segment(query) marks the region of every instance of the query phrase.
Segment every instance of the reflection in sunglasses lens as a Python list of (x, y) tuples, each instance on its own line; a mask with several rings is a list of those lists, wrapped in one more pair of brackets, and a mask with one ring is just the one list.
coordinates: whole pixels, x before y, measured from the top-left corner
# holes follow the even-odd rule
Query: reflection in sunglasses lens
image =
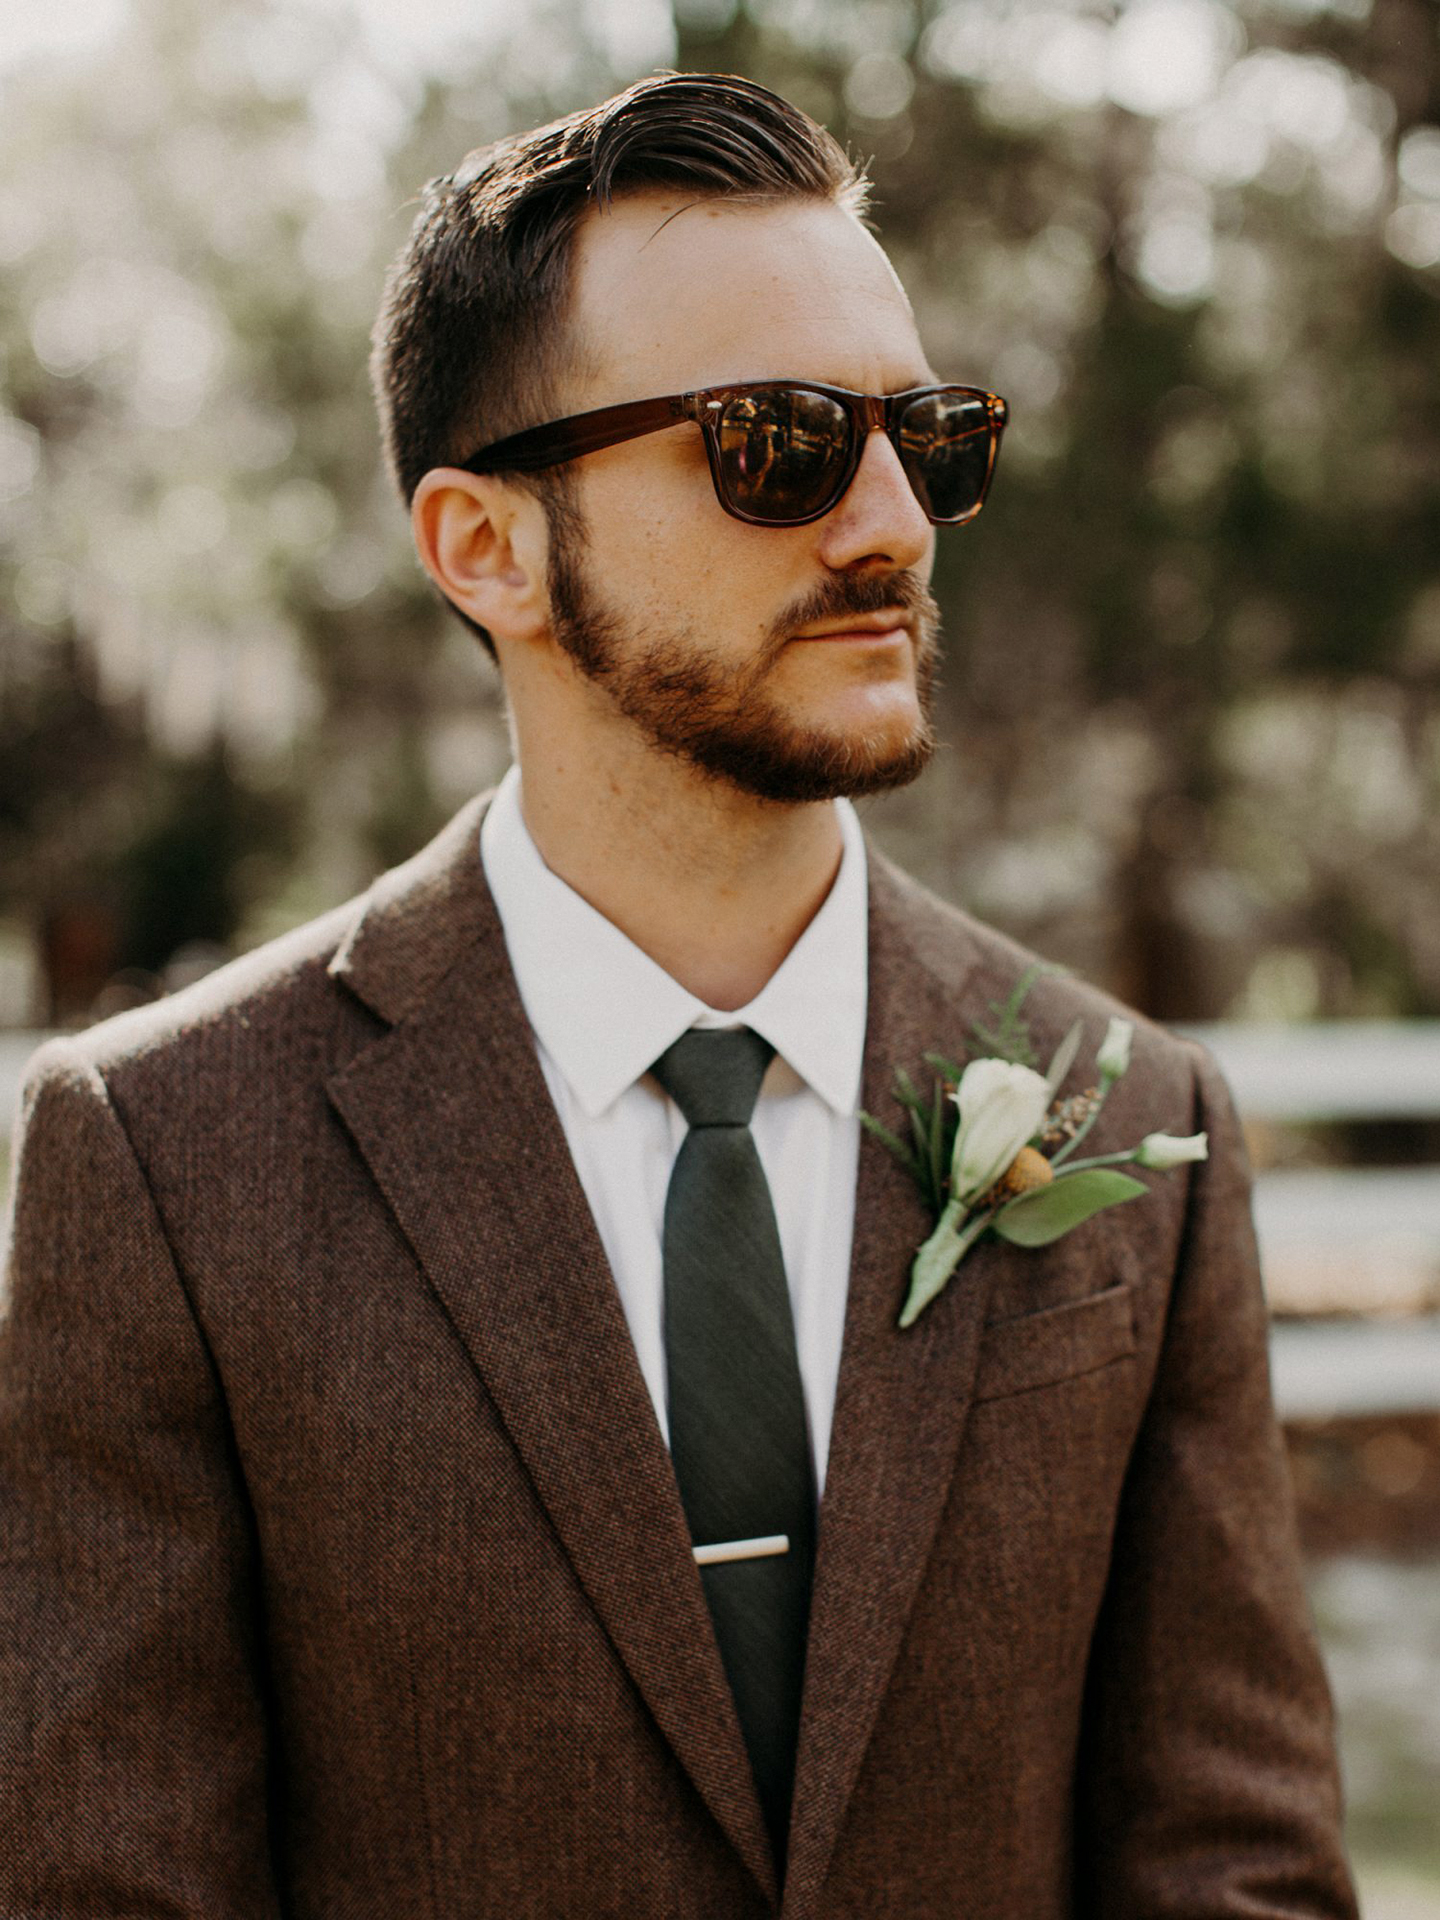
[(779, 522), (802, 519), (825, 504), (846, 462), (851, 429), (845, 408), (826, 395), (800, 389), (762, 388), (730, 399), (717, 427), (722, 473), (730, 502), (744, 512)]
[(982, 399), (942, 393), (920, 397), (906, 408), (899, 421), (898, 440), (901, 460), (915, 493), (928, 514), (938, 521), (954, 520), (975, 511), (982, 498), (990, 465), (992, 432), (989, 412)]

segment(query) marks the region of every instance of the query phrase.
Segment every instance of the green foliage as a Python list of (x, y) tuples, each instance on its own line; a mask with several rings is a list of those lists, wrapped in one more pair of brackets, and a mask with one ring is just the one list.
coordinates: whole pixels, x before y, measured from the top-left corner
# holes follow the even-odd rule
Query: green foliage
[[(861, 1111), (860, 1122), (917, 1182), (926, 1208), (938, 1217), (949, 1199), (950, 1171), (960, 1115), (953, 1095), (963, 1074), (962, 1065), (937, 1052), (926, 1052), (924, 1059), (938, 1075), (927, 1100), (904, 1068), (895, 1069), (894, 1096), (905, 1112), (910, 1135), (909, 1145), (873, 1116)], [(1034, 1068), (1037, 1059), (1021, 1009), (1034, 981), (1044, 973), (1062, 970), (1040, 961), (1025, 969), (1004, 1002), (990, 1002), (994, 1025), (977, 1024), (972, 1027), (975, 1057), (997, 1057)], [(1067, 1035), (1051, 1064), (1056, 1086), (1067, 1070), (1080, 1038), (1079, 1023)]]
[(989, 1009), (994, 1023), (977, 1022), (972, 1025), (971, 1034), (975, 1054), (1000, 1058), (1038, 1071), (1039, 1060), (1030, 1036), (1030, 1024), (1022, 1017), (1020, 1010), (1035, 981), (1045, 974), (1066, 971), (1052, 963), (1038, 961), (1023, 970), (1005, 1003), (991, 1001)]
[[(0, 914), (38, 919), (61, 899), (139, 900), (172, 770), (221, 752), (233, 793), (212, 876), (173, 886), (147, 934), (124, 906), (122, 966), (220, 925), (241, 945), (292, 902), (340, 897), (498, 770), (507, 752), (493, 672), (425, 586), (381, 467), (366, 374), (368, 325), (420, 183), (475, 145), (590, 101), (659, 64), (745, 72), (792, 95), (874, 163), (877, 231), (898, 262), (936, 370), (1005, 391), (1015, 410), (992, 500), (974, 527), (939, 538), (935, 575), (948, 651), (936, 722), (950, 753), (915, 788), (875, 805), (871, 826), (923, 879), (1162, 1018), (1269, 1011), (1274, 978), (1314, 980), (1304, 1012), (1429, 1012), (1440, 1009), (1440, 588), (1439, 266), (1424, 264), (1438, 199), (1407, 157), (1440, 117), (1436, 62), (1396, 63), (1385, 35), (1434, 43), (1428, 7), (1276, 9), (1256, 0), (1204, 11), (1215, 85), (1182, 108), (1082, 98), (1051, 34), (1124, 35), (1131, 9), (1067, 12), (1040, 0), (984, 11), (959, 0), (677, 1), (675, 35), (566, 0), (489, 11), (473, 43), (405, 61), (367, 41), (357, 12), (136, 0), (113, 44), (94, 60), (7, 76), (0, 188), (7, 299), (0, 316)], [(996, 1007), (974, 1038), (981, 1050), (1035, 1064), (1026, 1034)], [(933, 1188), (935, 1101), (917, 1093), (906, 1145)]]
[(958, 1124), (958, 1111), (943, 1080), (937, 1079), (930, 1097), (922, 1095), (904, 1068), (896, 1069), (893, 1095), (905, 1112), (910, 1138), (908, 1144), (875, 1117), (862, 1111), (859, 1117), (862, 1124), (917, 1182), (926, 1208), (938, 1216), (945, 1204), (953, 1146)]
[(1112, 1169), (1094, 1168), (1059, 1175), (1049, 1184), (1020, 1195), (995, 1212), (991, 1224), (999, 1237), (1017, 1245), (1030, 1248), (1046, 1246), (1101, 1210), (1141, 1196), (1149, 1190), (1143, 1182)]
[(115, 861), (120, 963), (126, 967), (158, 974), (177, 951), (196, 942), (223, 948), (233, 943), (245, 915), (245, 873), (262, 860), (279, 861), (289, 854), (292, 827), (288, 812), (238, 782), (222, 748), (217, 745), (199, 759), (154, 766), (150, 802), (144, 819)]

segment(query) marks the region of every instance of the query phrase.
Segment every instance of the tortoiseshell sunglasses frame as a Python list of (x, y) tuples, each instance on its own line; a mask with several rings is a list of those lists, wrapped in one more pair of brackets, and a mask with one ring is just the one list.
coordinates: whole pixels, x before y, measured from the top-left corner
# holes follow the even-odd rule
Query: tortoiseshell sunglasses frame
[[(901, 415), (916, 400), (944, 394), (983, 402), (989, 445), (986, 472), (975, 503), (959, 514), (940, 518), (924, 508), (933, 525), (964, 525), (979, 513), (988, 493), (1009, 411), (1006, 400), (982, 388), (948, 383), (925, 385), (890, 394), (869, 394), (809, 381), (772, 379), (709, 388), (600, 408), (530, 428), (499, 440), (456, 464), (472, 473), (535, 472), (690, 420), (701, 425), (717, 500), (725, 511), (748, 525), (798, 527), (822, 518), (838, 504), (857, 472), (869, 431), (884, 430), (904, 464), (905, 456), (899, 437)], [(727, 403), (751, 393), (774, 390), (820, 394), (841, 404), (849, 420), (849, 447), (836, 483), (823, 504), (800, 516), (778, 518), (749, 512), (727, 497), (719, 438), (720, 421)]]

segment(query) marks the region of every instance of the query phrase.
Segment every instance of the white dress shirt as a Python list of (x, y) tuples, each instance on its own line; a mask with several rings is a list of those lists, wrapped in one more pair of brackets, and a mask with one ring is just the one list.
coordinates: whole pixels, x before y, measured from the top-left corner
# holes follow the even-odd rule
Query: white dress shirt
[(754, 1029), (775, 1048), (752, 1120), (753, 1137), (771, 1189), (787, 1275), (817, 1488), (823, 1491), (847, 1296), (859, 1137), (858, 1108), (867, 1001), (867, 881), (863, 836), (849, 803), (836, 802), (843, 839), (842, 862), (827, 897), (777, 971), (750, 1004), (729, 1013), (712, 1009), (689, 992), (546, 866), (522, 818), (519, 771), (511, 768), (483, 819), (479, 848), (543, 1071), (613, 1275), (662, 1434), (669, 1443), (663, 1334), (662, 1225), (667, 1184), (687, 1123), (647, 1070), (690, 1027)]

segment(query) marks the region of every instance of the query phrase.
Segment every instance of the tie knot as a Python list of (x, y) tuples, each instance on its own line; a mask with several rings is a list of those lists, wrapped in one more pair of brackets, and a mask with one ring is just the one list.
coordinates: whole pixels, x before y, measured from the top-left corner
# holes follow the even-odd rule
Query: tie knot
[(678, 1105), (690, 1127), (745, 1126), (749, 1124), (767, 1066), (775, 1053), (771, 1044), (748, 1027), (731, 1031), (692, 1029), (683, 1035), (657, 1059), (650, 1071)]

